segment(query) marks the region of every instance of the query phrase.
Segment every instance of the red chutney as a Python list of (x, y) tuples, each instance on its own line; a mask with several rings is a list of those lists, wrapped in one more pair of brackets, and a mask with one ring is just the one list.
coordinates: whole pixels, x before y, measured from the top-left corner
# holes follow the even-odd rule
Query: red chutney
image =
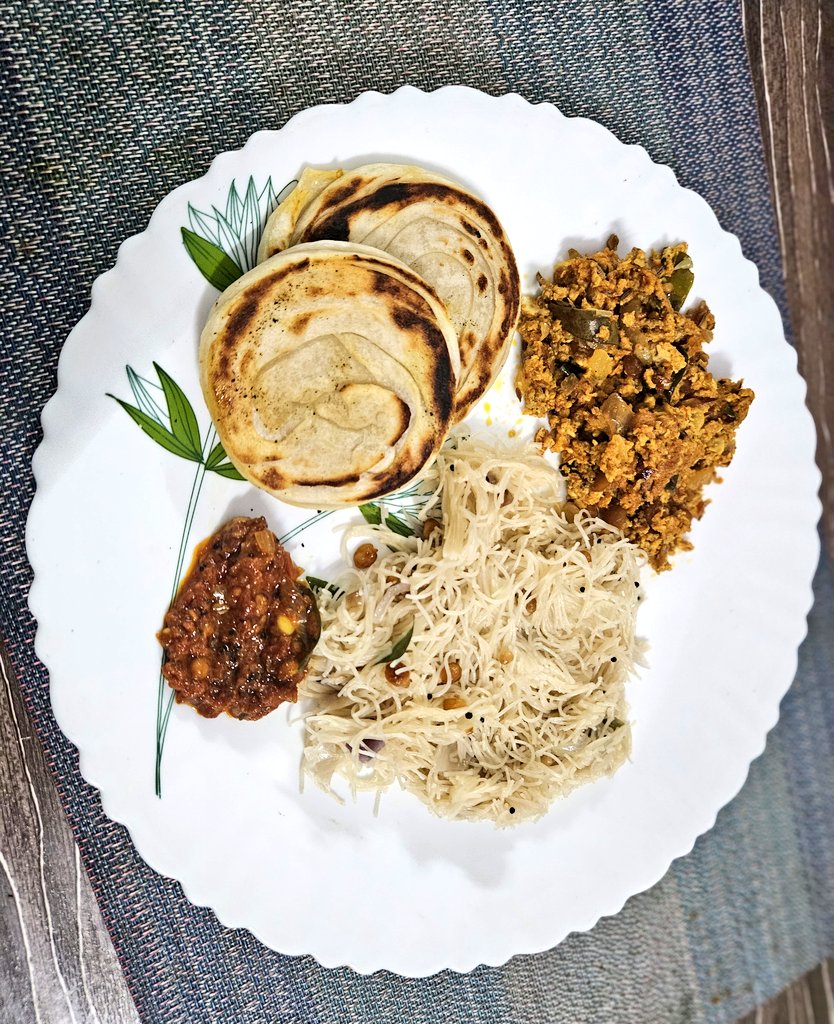
[(227, 523), (197, 549), (193, 565), (164, 619), (163, 627), (157, 635), (166, 655), (162, 673), (176, 693), (176, 702), (190, 704), (203, 716), (212, 718), (224, 712), (237, 719), (258, 720), (284, 702), (297, 700), (297, 687), (305, 673), (305, 665), (320, 636), (321, 624), (312, 590), (298, 580), (300, 571), (269, 529), (264, 518), (237, 517)]

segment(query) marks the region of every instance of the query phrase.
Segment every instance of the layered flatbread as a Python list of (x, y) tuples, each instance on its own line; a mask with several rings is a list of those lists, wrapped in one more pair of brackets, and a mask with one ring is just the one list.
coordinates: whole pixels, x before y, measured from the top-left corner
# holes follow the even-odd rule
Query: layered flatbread
[(370, 164), (346, 172), (305, 168), (295, 189), (270, 217), (261, 240), (259, 256), (263, 259), (300, 243), (326, 239), (359, 243), (381, 249), (405, 262), (434, 289), (446, 307), (457, 334), (461, 362), (452, 420), (459, 421), (494, 381), (506, 358), (519, 311), (519, 280), (515, 260), (506, 235), (492, 210), (482, 200), (456, 182), (420, 167), (397, 164)]
[(455, 331), (444, 306), (424, 281), (402, 262), (379, 250), (346, 243), (322, 241), (300, 245), (267, 259), (230, 286), (217, 300), (200, 339), (201, 382), (209, 409), (230, 461), (253, 483), (289, 503), (322, 508), (363, 503), (396, 490), (418, 475), (439, 449), (450, 425), (459, 361)]

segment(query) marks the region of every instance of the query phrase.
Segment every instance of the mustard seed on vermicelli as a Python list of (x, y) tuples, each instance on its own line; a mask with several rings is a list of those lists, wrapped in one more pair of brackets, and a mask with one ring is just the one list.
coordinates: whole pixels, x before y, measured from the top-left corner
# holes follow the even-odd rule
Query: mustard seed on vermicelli
[[(461, 441), (442, 450), (426, 484), (433, 493), (419, 519), (440, 521), (441, 529), (423, 530), (424, 537), (404, 537), (383, 525), (355, 527), (345, 533), (343, 553), (358, 535), (375, 543), (380, 555), (368, 569), (348, 569), (337, 582), (343, 593), (321, 592), (322, 636), (300, 694), (316, 701), (308, 717), (304, 770), (327, 790), (336, 774), (348, 780), (353, 790), (383, 790), (396, 781), (441, 816), (509, 824), (540, 817), (552, 801), (578, 785), (613, 773), (628, 756), (631, 738), (624, 687), (641, 650), (635, 632), (639, 572), (645, 557), (612, 526), (563, 506), (563, 481), (531, 445), (496, 452), (477, 441)], [(379, 663), (411, 632), (405, 651), (387, 663)]]

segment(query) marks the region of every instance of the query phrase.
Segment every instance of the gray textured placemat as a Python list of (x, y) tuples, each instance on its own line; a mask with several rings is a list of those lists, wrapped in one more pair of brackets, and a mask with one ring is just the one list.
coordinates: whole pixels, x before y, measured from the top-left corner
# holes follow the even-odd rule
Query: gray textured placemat
[(2, 537), (5, 565), (0, 624), (140, 1013), (146, 1022), (501, 1022), (637, 1022), (729, 1021), (834, 950), (834, 841), (829, 798), (834, 789), (834, 691), (832, 687), (834, 590), (829, 569), (818, 571), (816, 604), (796, 683), (784, 703), (782, 719), (739, 797), (720, 815), (717, 826), (649, 892), (632, 899), (621, 913), (548, 953), (516, 958), (504, 967), (417, 981), (323, 970), (310, 958), (288, 959), (265, 949), (246, 933), (222, 928), (210, 912), (190, 907), (177, 884), (158, 877), (137, 859), (124, 830), (105, 819), (97, 795), (80, 778), (75, 751), (58, 732), (49, 709), (47, 675), (33, 656), (33, 624), (24, 603), (31, 574), (23, 550), (24, 520), (34, 490), (29, 463), (40, 436), (38, 413), (55, 387), (57, 356), (65, 336), (87, 307), (92, 280), (113, 264), (119, 242), (144, 228), (155, 204), (173, 187), (202, 173), (215, 153), (237, 147), (256, 129), (280, 126), (294, 112), (316, 102), (349, 100), (363, 90), (458, 83), (555, 102), (565, 113), (591, 116), (675, 169), (682, 183), (700, 191), (760, 268), (764, 285), (785, 310), (778, 252), (738, 7), (724, 2), (528, 2), (383, 4), (364, 0), (231, 5), (213, 2), (29, 4), (16, 0), (2, 5), (2, 284), (4, 329), (0, 343), (2, 395)]

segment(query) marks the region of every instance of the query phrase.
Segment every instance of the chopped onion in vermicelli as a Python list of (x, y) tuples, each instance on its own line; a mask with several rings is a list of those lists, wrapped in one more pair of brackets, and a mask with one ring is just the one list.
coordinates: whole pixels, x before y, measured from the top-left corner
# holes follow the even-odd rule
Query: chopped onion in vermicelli
[[(634, 628), (643, 555), (611, 525), (564, 507), (561, 476), (528, 444), (499, 452), (475, 440), (462, 440), (443, 449), (426, 483), (431, 495), (419, 518), (439, 518), (443, 526), (420, 537), (404, 537), (383, 525), (355, 527), (345, 533), (343, 552), (358, 535), (377, 544), (380, 556), (367, 570), (349, 569), (336, 581), (342, 591), (321, 593), (322, 636), (300, 694), (316, 701), (308, 717), (304, 769), (327, 790), (335, 774), (346, 778), (354, 790), (386, 788), (395, 781), (444, 817), (491, 820), (501, 826), (535, 818), (576, 785), (613, 773), (628, 756), (631, 741), (623, 687), (641, 652)], [(383, 661), (411, 629), (407, 650), (390, 663)]]

